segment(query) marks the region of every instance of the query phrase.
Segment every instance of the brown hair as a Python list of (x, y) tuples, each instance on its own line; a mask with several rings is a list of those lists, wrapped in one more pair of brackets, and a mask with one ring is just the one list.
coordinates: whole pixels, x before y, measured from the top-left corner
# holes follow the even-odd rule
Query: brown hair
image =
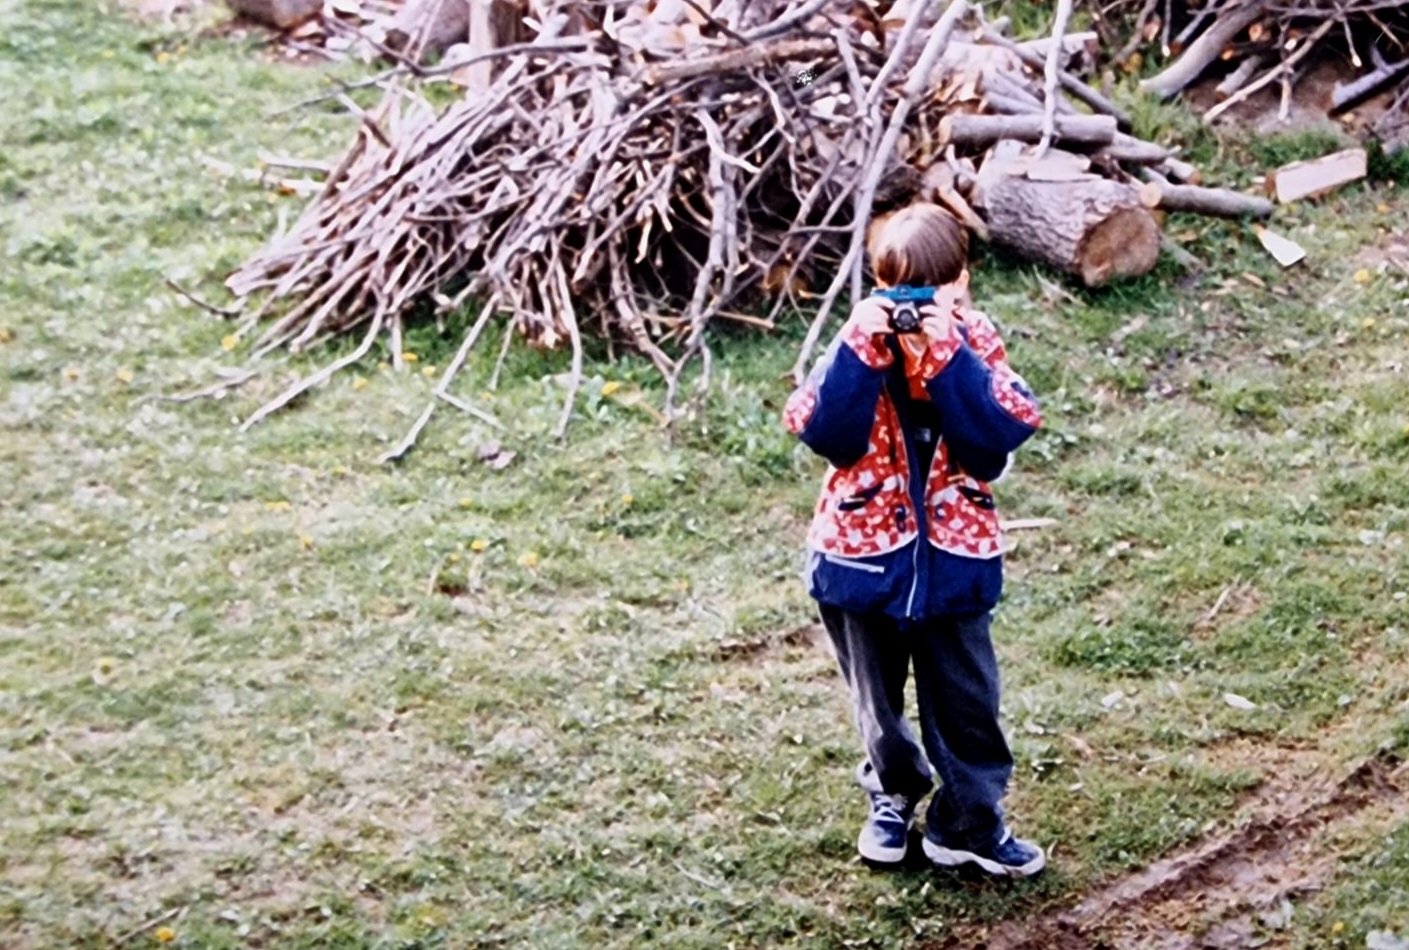
[(939, 286), (956, 281), (966, 266), (968, 250), (968, 232), (956, 218), (937, 204), (918, 201), (872, 223), (867, 242), (873, 273), (878, 281), (888, 285)]

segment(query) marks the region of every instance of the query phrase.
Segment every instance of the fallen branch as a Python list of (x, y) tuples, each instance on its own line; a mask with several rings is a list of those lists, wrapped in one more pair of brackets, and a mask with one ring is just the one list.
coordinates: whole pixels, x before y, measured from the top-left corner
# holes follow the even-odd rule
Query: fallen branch
[(1338, 115), (1353, 108), (1372, 96), (1409, 76), (1409, 58), (1396, 63), (1382, 65), (1372, 72), (1348, 84), (1337, 83), (1332, 92), (1332, 102), (1331, 115)]
[(777, 42), (766, 46), (750, 46), (681, 63), (651, 67), (646, 74), (645, 82), (649, 86), (658, 86), (698, 77), (745, 69), (750, 67), (800, 59), (816, 58), (834, 52), (834, 44), (829, 40), (790, 40)]
[(1218, 58), (1233, 39), (1265, 14), (1268, 4), (1263, 0), (1242, 0), (1224, 7), (1215, 18), (1213, 25), (1196, 39), (1175, 62), (1157, 75), (1141, 81), (1140, 88), (1161, 98), (1172, 98), (1196, 79)]
[(1275, 211), (1273, 203), (1263, 198), (1247, 195), (1227, 189), (1172, 184), (1155, 173), (1146, 170), (1147, 181), (1140, 189), (1140, 200), (1146, 207), (1173, 212), (1190, 212), (1204, 215), (1231, 218), (1267, 218)]
[(1047, 54), (1044, 69), (1044, 107), (1040, 139), (1035, 155), (1039, 160), (1046, 152), (1054, 140), (1056, 133), (1056, 121), (1058, 92), (1061, 73), (1060, 60), (1062, 49), (1062, 38), (1065, 33), (1072, 11), (1072, 0), (1058, 0), (1052, 35), (1052, 46)]
[(939, 124), (938, 137), (940, 145), (953, 144), (957, 146), (985, 148), (1001, 139), (1010, 139), (1027, 143), (1039, 143), (1037, 157), (1046, 149), (1040, 143), (1053, 141), (1091, 145), (1112, 144), (1117, 132), (1117, 124), (1114, 118), (1107, 116), (1056, 116), (1049, 129), (1047, 117), (1041, 115), (1001, 116), (951, 114), (944, 117)]
[(234, 318), (240, 316), (243, 308), (222, 308), (209, 303), (182, 286), (171, 277), (165, 277), (164, 281), (168, 287), (198, 307), (212, 314), (225, 318)]

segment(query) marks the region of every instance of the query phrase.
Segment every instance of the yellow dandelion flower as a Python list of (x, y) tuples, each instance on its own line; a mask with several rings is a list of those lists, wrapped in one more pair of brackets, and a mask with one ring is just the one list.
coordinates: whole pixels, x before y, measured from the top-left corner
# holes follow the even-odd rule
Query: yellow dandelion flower
[(459, 506), (462, 508), (468, 508), (472, 507), (473, 503), (472, 499), (468, 497), (464, 497), (459, 500)]
[(419, 360), (419, 356), (413, 352), (407, 351), (402, 353), (402, 361), (410, 363), (414, 363)]
[(451, 552), (448, 557), (448, 563), (452, 564), (456, 564), (460, 562), (461, 556), (459, 552)]
[(527, 568), (532, 568), (537, 566), (539, 562), (539, 556), (534, 552), (530, 551), (523, 554), (517, 559), (517, 563), (521, 566)]
[(155, 930), (154, 935), (157, 941), (163, 943), (170, 943), (175, 941), (177, 936), (176, 932), (171, 927), (163, 926)]
[(1377, 213), (1382, 214), (1388, 213), (1390, 209), (1388, 204), (1384, 203), (1379, 203), (1376, 208)]
[(1334, 922), (1331, 928), (1333, 934), (1338, 934), (1344, 931), (1346, 927), (1345, 921), (1338, 921)]
[(344, 465), (335, 465), (332, 470), (332, 474), (335, 476), (342, 476), (347, 474), (348, 470)]
[(422, 372), (425, 377), (430, 378), (435, 376), (437, 371), (435, 366), (427, 366), (423, 368)]
[(1376, 323), (1375, 317), (1366, 317), (1361, 324), (1362, 328), (1367, 330), (1375, 328)]
[(221, 343), (222, 348), (226, 351), (232, 351), (239, 345), (239, 338), (235, 335), (231, 334), (222, 338)]
[(355, 390), (360, 390), (365, 388), (369, 385), (369, 381), (363, 377), (358, 377), (353, 380), (352, 387)]
[(1362, 284), (1369, 282), (1371, 278), (1370, 270), (1362, 268), (1355, 272), (1354, 277), (1355, 282)]
[(632, 504), (634, 500), (633, 495), (627, 494), (622, 495), (622, 504), (628, 506)]
[(488, 542), (483, 539), (476, 538), (471, 542), (470, 547), (471, 550), (477, 553), (482, 552), (488, 547)]
[(134, 380), (134, 375), (131, 370), (125, 368), (117, 371), (116, 378), (120, 383), (129, 384)]
[(610, 396), (620, 389), (620, 382), (613, 380), (605, 383), (602, 388), (602, 396)]

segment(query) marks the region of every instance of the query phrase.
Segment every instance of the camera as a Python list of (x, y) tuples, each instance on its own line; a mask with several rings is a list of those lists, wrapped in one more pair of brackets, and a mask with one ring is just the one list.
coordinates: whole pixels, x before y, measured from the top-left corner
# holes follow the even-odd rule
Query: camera
[(873, 294), (886, 297), (896, 303), (890, 313), (889, 323), (891, 331), (900, 334), (920, 332), (922, 318), (919, 312), (919, 305), (933, 302), (935, 287), (915, 287), (907, 285), (900, 285), (889, 289), (876, 289)]

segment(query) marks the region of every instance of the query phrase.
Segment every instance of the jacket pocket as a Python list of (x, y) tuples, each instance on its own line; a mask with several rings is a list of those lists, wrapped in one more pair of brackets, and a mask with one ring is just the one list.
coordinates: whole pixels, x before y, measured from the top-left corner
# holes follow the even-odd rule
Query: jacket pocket
[(882, 491), (883, 483), (879, 483), (850, 495), (838, 501), (836, 506), (838, 511), (855, 511), (862, 508), (876, 497)]
[(823, 558), (829, 563), (840, 566), (877, 574), (885, 574), (885, 567), (880, 565), (867, 563), (862, 561), (846, 558), (830, 554), (823, 554)]

